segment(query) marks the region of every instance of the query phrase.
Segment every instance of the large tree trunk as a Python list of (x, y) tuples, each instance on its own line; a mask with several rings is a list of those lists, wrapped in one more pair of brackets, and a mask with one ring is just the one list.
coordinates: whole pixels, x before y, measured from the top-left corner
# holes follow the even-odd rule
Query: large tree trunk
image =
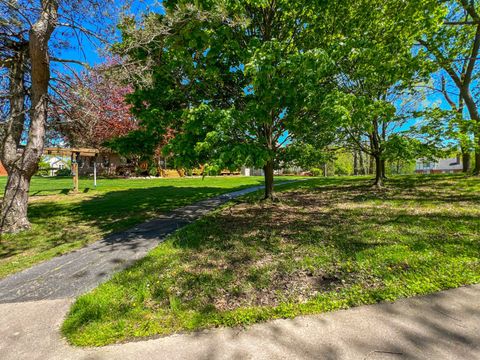
[(378, 188), (383, 187), (383, 182), (385, 178), (385, 172), (384, 174), (385, 166), (385, 162), (382, 158), (381, 142), (382, 138), (378, 134), (379, 125), (377, 118), (373, 122), (373, 131), (370, 136), (370, 145), (373, 156), (375, 160), (375, 179), (374, 186)]
[(468, 173), (470, 171), (471, 163), (471, 156), (468, 150), (466, 152), (463, 148), (462, 150), (462, 170), (464, 173)]
[(375, 179), (374, 186), (378, 188), (382, 188), (383, 186), (384, 175), (382, 169), (382, 161), (380, 155), (376, 155), (374, 156), (375, 160)]
[(384, 159), (380, 160), (381, 162), (381, 173), (382, 173), (381, 175), (384, 180), (386, 180), (387, 179), (386, 174), (386, 161)]
[(28, 49), (28, 43), (19, 44), (14, 50), (15, 52), (12, 63), (9, 69), (10, 83), (9, 89), (10, 99), (10, 108), (9, 117), (2, 130), (1, 138), (2, 144), (0, 151), (0, 159), (5, 167), (8, 177), (4, 195), (0, 209), (0, 233), (11, 232), (17, 232), (28, 228), (29, 224), (27, 216), (29, 177), (22, 173), (21, 169), (22, 165), (22, 156), (21, 152), (17, 150), (20, 143), (25, 121), (25, 77)]
[(30, 224), (27, 217), (27, 213), (28, 195), (30, 183), (30, 177), (17, 169), (13, 169), (9, 174), (1, 209), (0, 229), (5, 229), (12, 234), (29, 228)]
[(276, 146), (275, 141), (273, 134), (273, 124), (275, 120), (275, 117), (272, 111), (271, 116), (271, 123), (265, 123), (262, 130), (265, 141), (266, 148), (269, 153), (269, 157), (263, 168), (264, 172), (265, 186), (265, 193), (264, 200), (274, 200), (274, 166)]
[(475, 166), (473, 172), (473, 174), (477, 176), (480, 175), (480, 151), (476, 149), (474, 157), (475, 159)]
[(274, 198), (274, 164), (273, 160), (269, 160), (264, 166), (265, 191), (265, 194), (264, 199), (267, 200), (273, 200)]
[[(463, 66), (456, 67), (449, 59), (442, 59), (441, 53), (441, 49), (433, 47), (423, 41), (420, 41), (425, 47), (429, 51), (439, 60), (439, 63), (449, 75), (459, 89), (460, 95), (460, 99), (458, 107), (459, 115), (462, 116), (463, 108), (462, 99), (468, 110), (471, 120), (475, 125), (473, 132), (476, 140), (475, 157), (475, 162), (474, 175), (480, 175), (480, 114), (475, 100), (472, 95), (470, 87), (475, 79), (474, 73), (475, 71), (480, 49), (480, 25), (477, 21), (480, 15), (477, 10), (476, 6), (473, 1), (463, 0), (459, 2), (468, 16), (475, 20), (476, 30), (472, 40), (471, 47), (468, 51), (470, 55), (464, 62)], [(448, 94), (445, 90), (445, 86), (443, 83), (444, 93), (448, 102), (452, 104), (448, 99)], [(461, 72), (457, 72), (460, 68)]]
[(480, 115), (476, 104), (471, 94), (469, 89), (463, 88), (462, 87), (461, 92), (462, 96), (467, 107), (469, 113), (472, 120), (477, 125), (474, 131), (475, 138), (477, 143), (475, 149), (475, 166), (473, 171), (474, 175), (480, 175), (480, 129), (478, 124), (480, 123)]
[(374, 174), (375, 162), (375, 158), (373, 156), (369, 156), (369, 163), (368, 174), (370, 175)]
[(359, 155), (359, 159), (360, 175), (366, 175), (366, 171), (364, 161), (363, 155), (363, 151), (360, 150), (358, 154)]
[(29, 227), (27, 215), (28, 195), (30, 180), (37, 169), (44, 147), (45, 127), (47, 116), (47, 107), (48, 89), (50, 77), (50, 65), (48, 49), (49, 40), (57, 22), (58, 0), (44, 0), (41, 2), (42, 8), (37, 21), (33, 24), (29, 32), (28, 47), (28, 57), (30, 61), (30, 75), (31, 85), (29, 103), (30, 103), (28, 137), (26, 144), (22, 150), (21, 141), (21, 135), (24, 129), (25, 119), (24, 105), (27, 94), (24, 84), (27, 54), (27, 48), (18, 50), (10, 70), (11, 77), (10, 92), (12, 97), (10, 101), (10, 114), (2, 136), (3, 145), (0, 152), (0, 158), (4, 163), (9, 177), (5, 195), (0, 212), (0, 233), (18, 232)]
[[(480, 131), (476, 130), (478, 131), (475, 131), (475, 138), (477, 142), (476, 146), (475, 147), (475, 151), (474, 155), (475, 163), (473, 171), (473, 174), (476, 176), (480, 175)], [(480, 118), (478, 122), (477, 120), (476, 123), (478, 123), (480, 122)]]

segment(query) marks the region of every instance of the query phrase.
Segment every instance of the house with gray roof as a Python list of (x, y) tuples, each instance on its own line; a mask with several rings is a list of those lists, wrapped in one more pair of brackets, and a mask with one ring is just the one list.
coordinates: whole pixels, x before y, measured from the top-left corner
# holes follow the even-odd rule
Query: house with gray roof
[(462, 172), (463, 166), (460, 157), (455, 158), (437, 159), (433, 160), (424, 158), (416, 160), (416, 168), (415, 172), (418, 174), (440, 174), (455, 173)]

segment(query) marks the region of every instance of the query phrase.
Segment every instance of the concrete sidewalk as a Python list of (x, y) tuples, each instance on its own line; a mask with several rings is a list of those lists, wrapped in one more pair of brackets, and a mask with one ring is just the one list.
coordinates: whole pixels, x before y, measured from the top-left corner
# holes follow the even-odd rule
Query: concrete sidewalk
[(480, 359), (480, 284), (446, 291), (428, 296), (401, 300), (393, 304), (389, 303), (366, 306), (314, 316), (302, 317), (290, 320), (278, 320), (241, 329), (217, 329), (188, 334), (177, 335), (145, 341), (128, 343), (98, 348), (79, 349), (68, 346), (59, 334), (58, 329), (72, 301), (68, 299), (18, 303), (0, 304), (0, 360), (63, 359), (95, 360), (112, 359), (187, 359), (355, 359), (431, 359), (435, 360), (450, 359)]

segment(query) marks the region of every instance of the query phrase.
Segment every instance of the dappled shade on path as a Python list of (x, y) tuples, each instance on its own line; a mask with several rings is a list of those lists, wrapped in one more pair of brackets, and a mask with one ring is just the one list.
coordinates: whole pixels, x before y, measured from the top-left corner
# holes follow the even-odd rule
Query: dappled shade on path
[[(12, 235), (2, 235), (0, 242), (0, 278), (17, 271), (30, 267), (34, 264), (71, 251), (103, 238), (113, 233), (126, 230), (140, 223), (177, 208), (224, 193), (262, 184), (262, 179), (242, 177), (234, 178), (214, 178), (171, 179), (103, 179), (102, 186), (89, 194), (37, 196), (32, 197), (29, 207), (29, 218), (32, 224), (32, 230)], [(54, 179), (36, 179), (33, 183), (35, 188), (53, 189), (57, 183), (63, 184), (61, 180)]]

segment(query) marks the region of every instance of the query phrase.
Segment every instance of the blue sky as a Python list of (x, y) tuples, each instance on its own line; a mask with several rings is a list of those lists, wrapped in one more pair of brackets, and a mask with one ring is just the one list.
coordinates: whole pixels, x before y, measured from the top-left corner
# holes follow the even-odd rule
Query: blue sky
[[(78, 41), (74, 41), (71, 47), (61, 51), (61, 58), (68, 59), (72, 59), (86, 63), (91, 66), (99, 64), (105, 61), (105, 58), (102, 51), (105, 46), (91, 37), (88, 39), (84, 36), (80, 38), (81, 46), (79, 46)], [(152, 10), (158, 12), (162, 12), (161, 1), (155, 1), (131, 0), (131, 6), (126, 10), (126, 14), (140, 17), (144, 13), (148, 10)], [(120, 35), (117, 30), (116, 35), (106, 40), (111, 44), (118, 40)], [(92, 24), (89, 23), (81, 24), (94, 32), (95, 32), (95, 22)], [(125, 0), (114, 0), (120, 10), (125, 1)], [(77, 71), (81, 71), (82, 67), (77, 65), (69, 65)], [(119, 19), (119, 18), (113, 20), (113, 22), (106, 22), (114, 26)], [(57, 31), (61, 31), (60, 27)], [(102, 23), (103, 26), (106, 23)]]

